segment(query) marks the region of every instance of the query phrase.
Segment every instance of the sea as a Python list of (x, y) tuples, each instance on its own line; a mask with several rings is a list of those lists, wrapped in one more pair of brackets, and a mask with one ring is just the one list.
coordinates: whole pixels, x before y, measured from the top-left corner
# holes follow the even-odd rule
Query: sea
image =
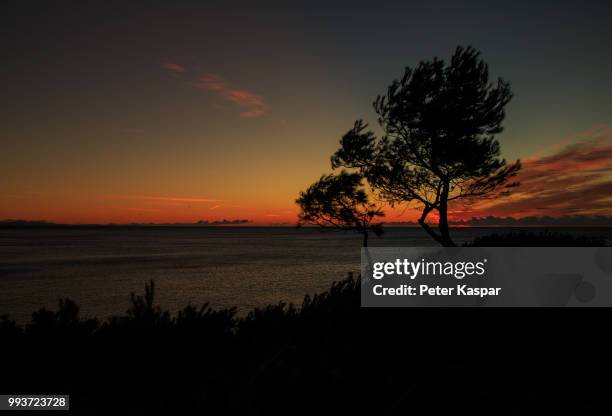
[[(19, 322), (29, 321), (31, 313), (43, 307), (55, 310), (60, 298), (69, 298), (79, 304), (81, 316), (103, 318), (125, 312), (129, 307), (130, 293), (143, 294), (145, 283), (155, 281), (156, 303), (174, 313), (188, 304), (199, 306), (206, 303), (215, 308), (236, 307), (239, 314), (244, 315), (254, 308), (281, 302), (300, 304), (305, 295), (323, 292), (334, 282), (346, 278), (349, 273), (357, 274), (360, 267), (361, 236), (353, 232), (325, 232), (315, 228), (269, 227), (167, 227), (159, 226), (137, 227), (80, 227), (0, 228), (0, 315), (6, 314)], [(414, 227), (389, 227), (381, 238), (370, 237), (370, 246), (430, 246), (435, 244), (422, 229)], [(452, 234), (459, 244), (483, 235), (510, 231), (502, 228), (455, 228)], [(612, 229), (588, 228), (571, 228), (558, 231), (605, 238), (612, 241)]]

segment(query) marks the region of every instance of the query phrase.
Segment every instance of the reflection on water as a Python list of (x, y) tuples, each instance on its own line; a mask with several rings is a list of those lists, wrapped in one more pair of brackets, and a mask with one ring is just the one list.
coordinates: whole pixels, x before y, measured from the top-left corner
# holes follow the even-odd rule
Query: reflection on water
[[(127, 310), (130, 291), (142, 292), (145, 282), (153, 278), (157, 283), (159, 303), (173, 311), (190, 303), (197, 304), (207, 302), (216, 307), (237, 306), (242, 313), (254, 307), (281, 301), (300, 302), (305, 294), (323, 291), (334, 281), (344, 278), (348, 272), (356, 272), (359, 268), (361, 237), (352, 233), (322, 233), (315, 229), (241, 227), (205, 228), (150, 227), (146, 228), (96, 228), (0, 229), (0, 314), (7, 313), (19, 320), (27, 319), (30, 313), (44, 305), (54, 307), (59, 297), (70, 297), (78, 302), (84, 315), (103, 317)], [(419, 246), (434, 245), (429, 237), (419, 228), (389, 228), (382, 239), (371, 238), (372, 246)], [(477, 236), (501, 231), (497, 229), (454, 229), (454, 236), (458, 242), (468, 241)], [(600, 229), (583, 229), (571, 231), (593, 235), (612, 234)]]

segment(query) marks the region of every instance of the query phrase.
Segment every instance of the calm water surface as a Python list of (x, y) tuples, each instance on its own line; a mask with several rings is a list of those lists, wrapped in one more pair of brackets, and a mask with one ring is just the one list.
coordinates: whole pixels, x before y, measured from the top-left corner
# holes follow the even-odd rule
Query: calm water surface
[[(124, 312), (128, 308), (129, 292), (143, 293), (144, 283), (154, 278), (157, 286), (157, 300), (164, 307), (174, 311), (188, 303), (199, 304), (207, 302), (216, 307), (238, 307), (242, 314), (254, 307), (279, 302), (301, 302), (305, 294), (325, 291), (332, 283), (359, 269), (361, 238), (354, 233), (324, 233), (311, 229), (242, 227), (238, 228), (169, 227), (127, 228), (78, 228), (0, 229), (0, 314), (6, 313), (18, 320), (28, 319), (32, 311), (44, 306), (55, 307), (60, 297), (68, 297), (80, 304), (83, 315), (102, 317)], [(419, 228), (388, 228), (383, 239), (371, 238), (371, 246), (422, 246), (433, 245), (429, 237)], [(467, 228), (454, 230), (457, 242), (467, 242), (477, 236), (501, 230)], [(585, 232), (594, 235), (602, 235), (602, 230), (592, 229)]]

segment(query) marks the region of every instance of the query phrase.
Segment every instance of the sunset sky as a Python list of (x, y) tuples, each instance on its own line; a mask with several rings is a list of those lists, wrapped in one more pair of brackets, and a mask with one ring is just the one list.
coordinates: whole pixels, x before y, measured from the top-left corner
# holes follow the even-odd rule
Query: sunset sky
[[(357, 117), (376, 124), (371, 101), (408, 67), (435, 56), (447, 59), (458, 44), (476, 46), (490, 65), (491, 75), (511, 81), (515, 97), (508, 107), (504, 133), (499, 136), (505, 158), (525, 160), (521, 186), (513, 197), (454, 209), (451, 217), (612, 214), (612, 55), (610, 51), (612, 8), (610, 1), (464, 2), (355, 2), (119, 1), (2, 2), (1, 81), (0, 219), (22, 219), (74, 223), (181, 222), (245, 218), (257, 224), (295, 223), (297, 194), (330, 169), (329, 158)], [(418, 212), (403, 208), (389, 211), (387, 221), (414, 220)]]

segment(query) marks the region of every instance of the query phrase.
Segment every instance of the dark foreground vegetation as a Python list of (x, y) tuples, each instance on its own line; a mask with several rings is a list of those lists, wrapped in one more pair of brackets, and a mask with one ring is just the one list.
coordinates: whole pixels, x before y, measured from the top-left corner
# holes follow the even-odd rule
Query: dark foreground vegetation
[(132, 295), (129, 311), (104, 322), (79, 318), (79, 308), (72, 300), (61, 300), (56, 310), (42, 309), (32, 315), (31, 323), (21, 326), (6, 318), (0, 320), (0, 347), (3, 358), (0, 381), (0, 393), (70, 394), (73, 412), (114, 414), (122, 408), (128, 415), (160, 411), (164, 414), (244, 414), (248, 415), (289, 414), (532, 414), (536, 411), (547, 415), (556, 406), (567, 408), (574, 403), (582, 413), (591, 405), (590, 397), (607, 390), (609, 384), (592, 379), (594, 373), (609, 374), (611, 359), (606, 329), (611, 314), (605, 310), (535, 309), (360, 309), (359, 279), (348, 277), (321, 294), (305, 298), (301, 306), (280, 304), (254, 310), (245, 317), (237, 317), (234, 309), (220, 310), (188, 306), (173, 316), (156, 305), (153, 281), (146, 286), (144, 295)]

